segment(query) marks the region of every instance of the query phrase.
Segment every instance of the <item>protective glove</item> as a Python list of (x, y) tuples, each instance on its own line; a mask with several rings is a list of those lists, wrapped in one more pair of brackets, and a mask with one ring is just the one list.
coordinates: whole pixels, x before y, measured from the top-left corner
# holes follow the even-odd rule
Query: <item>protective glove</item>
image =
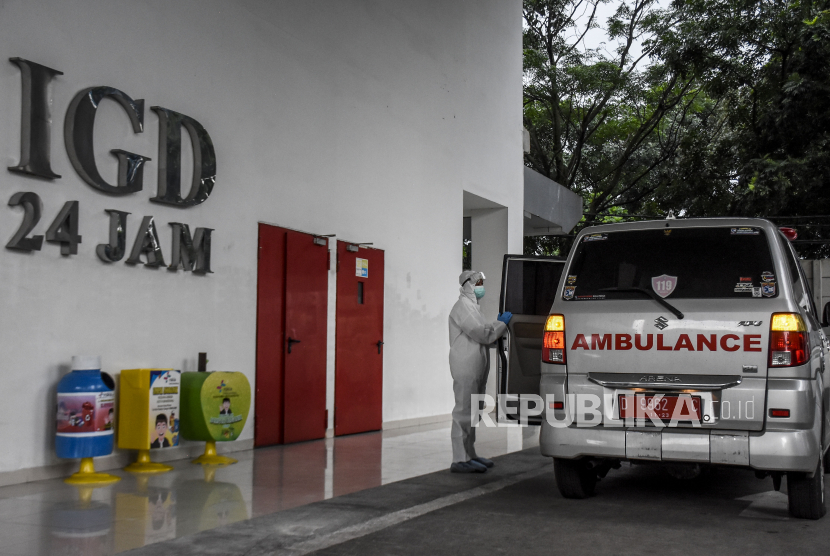
[(497, 318), (497, 320), (502, 322), (507, 325), (510, 321), (512, 317), (513, 316), (511, 312), (505, 312), (500, 314)]

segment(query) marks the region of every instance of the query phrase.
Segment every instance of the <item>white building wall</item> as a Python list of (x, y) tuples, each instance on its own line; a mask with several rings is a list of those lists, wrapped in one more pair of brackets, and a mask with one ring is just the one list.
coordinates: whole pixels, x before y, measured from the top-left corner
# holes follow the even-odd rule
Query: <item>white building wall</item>
[[(0, 451), (0, 473), (53, 464), (54, 404), (56, 385), (74, 354), (101, 354), (106, 372), (139, 367), (175, 367), (192, 372), (198, 351), (208, 351), (209, 370), (240, 371), (255, 380), (257, 221), (373, 244), (386, 251), (384, 379), (384, 422), (449, 413), (453, 403), (447, 359), (447, 315), (457, 296), (457, 277), (461, 267), (462, 189), (508, 207), (507, 251), (522, 252), (521, 0), (330, 0), (319, 2), (248, 0), (142, 0), (7, 0), (0, 3), (0, 58), (21, 57), (65, 72), (53, 84), (52, 169), (63, 177), (52, 182), (0, 170), (0, 244), (9, 240), (21, 222), (22, 210), (4, 205), (15, 191), (34, 191), (44, 200), (44, 214), (34, 233), (42, 235), (65, 201), (79, 200), (82, 243), (76, 256), (62, 257), (57, 246), (46, 242), (40, 252), (27, 254), (0, 248), (0, 374), (4, 399), (0, 419), (0, 440), (16, 448)], [(109, 85), (146, 102), (144, 134), (134, 135), (124, 111), (111, 100), (102, 102), (96, 121), (95, 149), (102, 176), (115, 182), (116, 161), (108, 152), (115, 147), (149, 156), (144, 191), (125, 197), (109, 197), (84, 184), (69, 163), (63, 141), (63, 119), (72, 97), (83, 87)], [(184, 210), (148, 202), (156, 191), (159, 121), (149, 106), (159, 105), (187, 114), (203, 124), (215, 143), (218, 173), (216, 189), (204, 204)], [(129, 211), (128, 248), (143, 215), (154, 215), (169, 264), (171, 235), (168, 221), (213, 228), (212, 274), (206, 277), (99, 261), (94, 246), (109, 242), (107, 209)], [(20, 71), (5, 61), (0, 64), (0, 164), (14, 167), (20, 158)], [(253, 438), (253, 410), (241, 439)]]

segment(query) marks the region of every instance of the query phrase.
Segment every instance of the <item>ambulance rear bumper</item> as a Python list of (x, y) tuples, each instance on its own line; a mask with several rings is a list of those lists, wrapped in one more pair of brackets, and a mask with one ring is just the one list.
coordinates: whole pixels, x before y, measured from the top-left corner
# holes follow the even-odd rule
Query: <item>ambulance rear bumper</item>
[(591, 457), (653, 461), (704, 463), (741, 466), (770, 471), (796, 471), (811, 472), (815, 470), (820, 450), (817, 433), (812, 429), (781, 431), (750, 432), (722, 430), (690, 431), (671, 429), (638, 428), (634, 429), (612, 429), (601, 427), (584, 428), (570, 427), (555, 428), (543, 422), (540, 437), (541, 453), (546, 456), (569, 459)]

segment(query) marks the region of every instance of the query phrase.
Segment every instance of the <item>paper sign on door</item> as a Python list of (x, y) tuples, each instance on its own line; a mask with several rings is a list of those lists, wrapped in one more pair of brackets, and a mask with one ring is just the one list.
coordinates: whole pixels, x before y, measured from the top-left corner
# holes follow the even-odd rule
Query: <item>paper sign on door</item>
[(356, 276), (359, 277), (368, 278), (368, 259), (356, 258)]

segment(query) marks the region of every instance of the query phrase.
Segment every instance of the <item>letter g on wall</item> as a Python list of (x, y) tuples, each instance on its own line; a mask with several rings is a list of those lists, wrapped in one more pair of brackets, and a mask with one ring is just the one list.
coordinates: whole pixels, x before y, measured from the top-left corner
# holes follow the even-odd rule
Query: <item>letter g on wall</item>
[(151, 158), (117, 149), (110, 151), (119, 159), (118, 182), (116, 186), (106, 182), (99, 173), (95, 160), (93, 146), (93, 134), (95, 118), (99, 104), (105, 98), (109, 98), (119, 103), (128, 114), (135, 133), (143, 133), (144, 100), (134, 100), (125, 93), (112, 87), (98, 86), (82, 90), (72, 99), (66, 114), (64, 129), (65, 146), (71, 163), (82, 179), (91, 186), (103, 192), (114, 195), (125, 195), (141, 191), (143, 187), (143, 164)]

